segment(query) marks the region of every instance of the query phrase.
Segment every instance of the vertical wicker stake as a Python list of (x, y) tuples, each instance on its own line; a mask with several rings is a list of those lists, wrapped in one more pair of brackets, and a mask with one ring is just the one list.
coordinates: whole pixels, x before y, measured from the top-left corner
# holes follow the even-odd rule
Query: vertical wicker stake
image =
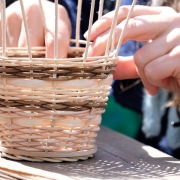
[(121, 47), (124, 36), (128, 23), (129, 20), (133, 11), (135, 5), (137, 1), (138, 0), (133, 0), (133, 2), (131, 6), (131, 8), (127, 16), (125, 25), (120, 36), (120, 37), (117, 47), (115, 55), (117, 57), (120, 50), (120, 46)]
[(1, 0), (1, 5), (2, 3), (1, 10), (2, 24), (2, 42), (3, 52), (3, 56), (6, 56), (6, 13), (5, 9), (6, 5), (6, 1), (5, 0)]
[(76, 48), (78, 48), (79, 47), (80, 33), (81, 17), (82, 4), (82, 0), (78, 0), (77, 14), (76, 23), (77, 21), (76, 26), (76, 39), (75, 37), (76, 41)]
[[(31, 44), (29, 36), (28, 28), (27, 24), (27, 20), (26, 19), (24, 7), (23, 0), (20, 0), (20, 4), (23, 18), (23, 22), (25, 27), (26, 38), (28, 50), (29, 59), (30, 63), (32, 60)], [(33, 115), (32, 117), (33, 112), (31, 110), (30, 112), (29, 121), (33, 121)], [(30, 136), (27, 141), (28, 141), (29, 145), (31, 142), (31, 138), (32, 134), (30, 132), (29, 135)], [(32, 80), (33, 78), (32, 73), (33, 75), (33, 70), (30, 70), (30, 79)], [(34, 92), (33, 94), (34, 91), (32, 87), (31, 92), (32, 92), (31, 96), (35, 97), (34, 96)], [(34, 107), (34, 103), (32, 101), (31, 106), (32, 107)], [(28, 128), (31, 130), (34, 128), (31, 126)], [(31, 63), (30, 65), (31, 68)]]
[[(116, 31), (113, 31), (112, 37), (111, 48), (111, 52), (113, 52), (115, 47), (115, 41)], [(117, 24), (117, 22), (118, 18), (116, 18), (114, 23), (115, 23), (116, 26)], [(116, 3), (115, 8), (116, 9), (117, 9), (118, 3)]]
[[(0, 60), (0, 66), (3, 70), (0, 73), (0, 124), (1, 142), (0, 151), (2, 156), (17, 160), (40, 161), (58, 162), (84, 160), (92, 156), (98, 150), (95, 144), (95, 140), (101, 121), (101, 115), (104, 111), (108, 97), (111, 83), (113, 78), (114, 68), (116, 65), (117, 53), (120, 48), (125, 30), (134, 5), (136, 1), (134, 0), (132, 8), (128, 15), (126, 24), (121, 35), (116, 51), (114, 47), (114, 38), (117, 21), (118, 10), (122, 0), (117, 0), (115, 13), (110, 32), (105, 54), (102, 56), (88, 57), (87, 54), (90, 43), (90, 36), (93, 20), (95, 0), (91, 0), (91, 7), (89, 23), (88, 41), (80, 40), (80, 30), (81, 12), (83, 0), (78, 0), (76, 34), (76, 38), (69, 41), (75, 43), (75, 47), (70, 45), (67, 58), (63, 58), (59, 57), (58, 48), (58, 0), (55, 0), (55, 31), (54, 54), (54, 58), (46, 58), (46, 47), (31, 47), (31, 45), (28, 33), (28, 28), (23, 4), (23, 0), (19, 0), (21, 7), (27, 42), (27, 47), (20, 48), (16, 47), (6, 47), (6, 21), (5, 0), (1, 0), (3, 5), (1, 13), (2, 19), (2, 36), (3, 36)], [(46, 31), (46, 26), (42, 1), (38, 0), (43, 24)], [(104, 0), (100, 0), (98, 18), (102, 17)], [(85, 53), (83, 57), (79, 54)], [(82, 45), (86, 45), (85, 49)]]
[(30, 40), (29, 36), (27, 23), (25, 13), (23, 2), (23, 0), (19, 0), (20, 2), (21, 9), (22, 11), (23, 21), (25, 28), (26, 37), (27, 41), (28, 52), (29, 56), (29, 60), (32, 61), (32, 56), (31, 49)]
[(58, 0), (55, 0), (55, 39), (54, 43), (55, 41), (54, 48), (54, 58), (57, 59), (58, 59)]
[(2, 21), (2, 40), (3, 52), (3, 56), (6, 56), (6, 24), (5, 26), (6, 22), (6, 13), (5, 9), (6, 5), (6, 1), (5, 0), (1, 0), (2, 7), (0, 8), (2, 8), (1, 11), (2, 15), (1, 13)]
[(92, 27), (93, 19), (94, 10), (95, 4), (95, 0), (92, 0), (91, 3), (90, 17), (89, 22), (88, 32), (88, 36), (86, 45), (86, 49), (84, 55), (84, 62), (86, 62), (87, 58), (88, 49), (90, 44), (90, 36)]
[(114, 17), (114, 21), (113, 19), (112, 23), (109, 35), (108, 40), (106, 47), (105, 55), (108, 55), (109, 53), (110, 45), (112, 41), (112, 37), (115, 32), (116, 28), (117, 21), (119, 8), (117, 8), (121, 6), (120, 5), (122, 1), (123, 0), (117, 0), (117, 1)]
[(46, 30), (46, 24), (44, 14), (44, 12), (41, 0), (37, 0), (39, 1), (40, 11), (42, 21), (44, 28), (45, 32)]
[[(56, 66), (54, 68), (54, 72), (58, 71), (57, 70), (57, 64), (56, 60), (58, 59), (58, 46), (59, 48), (58, 39), (58, 0), (55, 0), (55, 39), (54, 43), (55, 41), (54, 46), (54, 57)], [(53, 113), (51, 121), (51, 127), (53, 130), (55, 123), (55, 116)], [(53, 101), (53, 106), (56, 106), (56, 92), (53, 93), (53, 94), (53, 97), (54, 95), (53, 99), (54, 103)], [(56, 91), (56, 81), (53, 81), (53, 87), (54, 91)], [(55, 73), (53, 73), (53, 78), (57, 78), (57, 74)], [(56, 112), (56, 109), (52, 108), (52, 111), (55, 112)], [(53, 131), (50, 130), (50, 134), (53, 135)], [(51, 139), (51, 136), (47, 137), (50, 139)], [(48, 148), (48, 146), (50, 145), (46, 144), (47, 148)]]
[[(6, 47), (7, 49), (6, 45), (7, 47), (6, 42), (6, 13), (5, 9), (6, 5), (6, 1), (5, 0), (1, 0), (1, 21), (2, 35), (2, 48), (3, 46), (2, 56), (6, 56)], [(3, 79), (4, 84), (7, 82), (5, 81), (7, 80)], [(3, 69), (4, 67), (4, 62), (3, 64), (4, 60), (2, 63)]]
[(102, 16), (103, 12), (104, 0), (100, 0), (99, 7), (98, 18), (99, 20)]

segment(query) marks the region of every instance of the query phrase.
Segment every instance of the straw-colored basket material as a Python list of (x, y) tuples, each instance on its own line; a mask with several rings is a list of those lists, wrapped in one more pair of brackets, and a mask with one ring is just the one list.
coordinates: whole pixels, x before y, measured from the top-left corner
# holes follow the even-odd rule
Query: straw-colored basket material
[(105, 63), (104, 59), (98, 59), (88, 63), (81, 62), (80, 58), (74, 59), (70, 64), (70, 59), (58, 61), (48, 60), (45, 62), (39, 58), (31, 62), (23, 57), (22, 61), (19, 59), (9, 57), (0, 61), (4, 65), (0, 69), (0, 123), (1, 147), (2, 155), (9, 158), (41, 161), (45, 160), (54, 162), (63, 160), (74, 161), (78, 159), (85, 159), (92, 156), (96, 151), (94, 144), (101, 121), (101, 115), (104, 111), (109, 93), (113, 70), (116, 63), (114, 58), (108, 59)]
[[(86, 51), (90, 42), (78, 40), (79, 45), (75, 47), (69, 47), (68, 57), (63, 59), (56, 58), (52, 59), (45, 58), (45, 47), (11, 48), (6, 47), (5, 41), (0, 51), (1, 55), (0, 60), (0, 142), (1, 140), (0, 150), (2, 156), (17, 160), (42, 161), (56, 162), (84, 160), (91, 156), (96, 152), (95, 139), (99, 130), (99, 126), (101, 122), (101, 115), (104, 111), (108, 97), (117, 58), (114, 51), (103, 56), (97, 57), (92, 57), (82, 56)], [(82, 48), (79, 44), (86, 44), (86, 48)]]

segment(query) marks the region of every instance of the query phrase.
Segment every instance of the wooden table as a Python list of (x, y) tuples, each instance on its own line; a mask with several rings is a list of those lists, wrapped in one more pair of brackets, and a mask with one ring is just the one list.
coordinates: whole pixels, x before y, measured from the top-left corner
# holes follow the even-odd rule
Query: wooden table
[(49, 163), (45, 162), (41, 163), (23, 162), (14, 162), (7, 160), (2, 159), (2, 161), (7, 161), (15, 165), (21, 164), (23, 168), (33, 167), (32, 171), (38, 170), (42, 173), (47, 173), (47, 177), (54, 177), (54, 179), (71, 180), (98, 180), (102, 179), (113, 180), (125, 180), (123, 179), (132, 180), (151, 180), (155, 179), (162, 180), (176, 180), (180, 179), (180, 161), (175, 159), (174, 158), (155, 149), (148, 146), (142, 144), (121, 134), (115, 132), (104, 127), (101, 127), (96, 143), (98, 147), (98, 152), (91, 158), (85, 161), (81, 161), (70, 163), (65, 162), (61, 163)]

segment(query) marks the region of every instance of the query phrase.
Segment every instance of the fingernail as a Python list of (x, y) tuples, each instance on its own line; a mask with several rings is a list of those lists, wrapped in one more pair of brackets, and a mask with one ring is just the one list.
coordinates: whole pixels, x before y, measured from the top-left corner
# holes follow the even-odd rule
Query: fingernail
[(88, 49), (87, 57), (88, 56), (93, 56), (93, 47), (90, 45)]
[(164, 88), (168, 86), (170, 83), (170, 78), (167, 78), (163, 79), (160, 83), (160, 87)]
[[(93, 49), (90, 45), (88, 49), (87, 56), (91, 57), (89, 56), (93, 56)], [(82, 55), (83, 58), (85, 54), (85, 51)]]
[(153, 87), (150, 89), (151, 88), (147, 89), (146, 88), (146, 92), (150, 95), (153, 96), (157, 94), (159, 89), (159, 88), (155, 86)]
[(84, 34), (84, 38), (87, 39), (88, 33), (88, 32), (87, 30)]

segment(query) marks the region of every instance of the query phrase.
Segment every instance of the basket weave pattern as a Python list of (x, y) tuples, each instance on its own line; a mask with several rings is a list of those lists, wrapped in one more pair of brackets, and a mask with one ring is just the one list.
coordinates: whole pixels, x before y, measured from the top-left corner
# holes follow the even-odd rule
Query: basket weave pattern
[[(30, 63), (28, 57), (12, 57), (10, 55), (1, 59), (0, 76), (0, 119), (1, 151), (3, 151), (3, 156), (15, 159), (22, 159), (34, 161), (45, 161), (57, 162), (65, 160), (72, 161), (79, 159), (86, 159), (91, 156), (96, 151), (95, 140), (101, 119), (101, 115), (104, 111), (112, 80), (112, 74), (117, 63), (113, 57), (107, 60), (99, 59), (84, 63), (81, 58), (77, 58), (57, 60), (48, 60), (44, 58), (33, 59)], [(74, 152), (74, 158), (73, 156), (72, 152)], [(12, 54), (12, 49), (10, 53)]]
[[(91, 40), (83, 41), (77, 38), (71, 42), (76, 43), (76, 47), (69, 47), (68, 56), (62, 59), (55, 58), (53, 59), (45, 58), (46, 47), (37, 47), (15, 48), (6, 47), (5, 40), (3, 42), (3, 46), (0, 50), (0, 138), (1, 144), (0, 149), (2, 156), (17, 160), (42, 161), (56, 162), (84, 160), (91, 156), (96, 152), (95, 139), (99, 130), (99, 126), (101, 122), (101, 115), (104, 111), (111, 86), (115, 66), (118, 58), (117, 54), (114, 50), (110, 53), (107, 51), (104, 56), (94, 57), (87, 57), (87, 50)], [(100, 0), (100, 12), (102, 13), (103, 0)], [(115, 24), (111, 28), (110, 36), (113, 35)], [(91, 9), (91, 14), (92, 11), (95, 0), (92, 0)], [(115, 12), (115, 18), (114, 22), (116, 22), (118, 9)], [(121, 0), (117, 0), (117, 7), (119, 7)], [(78, 6), (78, 15), (80, 19), (80, 9)], [(90, 18), (92, 26), (92, 14)], [(4, 31), (2, 34), (6, 31), (4, 23)], [(81, 4), (82, 0), (77, 1)], [(122, 41), (123, 35), (119, 41)], [(77, 27), (76, 32), (79, 32)], [(82, 56), (83, 52), (86, 55)], [(83, 47), (84, 43), (86, 48)]]

